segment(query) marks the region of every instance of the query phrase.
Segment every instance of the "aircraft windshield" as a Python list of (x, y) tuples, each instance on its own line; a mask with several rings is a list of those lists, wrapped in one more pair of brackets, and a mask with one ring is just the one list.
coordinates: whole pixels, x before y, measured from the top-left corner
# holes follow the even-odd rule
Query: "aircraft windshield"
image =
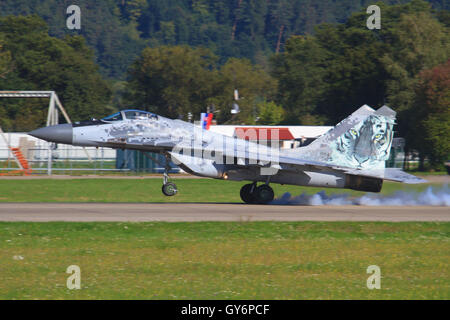
[(147, 119), (155, 117), (155, 115), (149, 112), (137, 110), (126, 110), (122, 111), (124, 112), (126, 119)]
[(123, 120), (121, 112), (118, 112), (114, 114), (104, 118), (101, 120), (108, 121), (118, 121)]

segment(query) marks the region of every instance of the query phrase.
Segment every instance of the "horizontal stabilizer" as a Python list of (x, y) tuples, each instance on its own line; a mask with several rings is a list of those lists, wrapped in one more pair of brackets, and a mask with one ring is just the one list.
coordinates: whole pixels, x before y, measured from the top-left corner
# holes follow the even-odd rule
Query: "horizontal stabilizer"
[(400, 169), (396, 168), (386, 168), (384, 169), (370, 170), (348, 169), (344, 170), (345, 173), (353, 175), (369, 177), (382, 179), (392, 181), (405, 183), (410, 184), (414, 184), (425, 183), (428, 181), (407, 173)]
[(427, 181), (418, 177), (415, 176), (407, 173), (399, 169), (393, 168), (386, 168), (385, 171), (385, 178), (383, 179), (394, 181), (401, 182), (409, 184), (413, 184), (426, 183)]

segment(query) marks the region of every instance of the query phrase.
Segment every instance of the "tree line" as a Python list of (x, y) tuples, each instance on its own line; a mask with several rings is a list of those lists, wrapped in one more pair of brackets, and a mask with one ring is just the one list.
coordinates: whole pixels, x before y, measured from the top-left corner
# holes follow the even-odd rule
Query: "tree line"
[[(174, 118), (187, 119), (189, 112), (196, 116), (207, 109), (214, 110), (218, 123), (241, 124), (257, 124), (334, 125), (365, 103), (377, 108), (386, 103), (398, 112), (398, 123), (396, 135), (406, 138), (408, 150), (418, 150), (421, 160), (428, 158), (433, 166), (437, 166), (450, 157), (450, 144), (448, 135), (450, 123), (450, 66), (449, 10), (436, 11), (426, 1), (416, 0), (403, 4), (390, 6), (380, 3), (382, 13), (382, 29), (367, 30), (365, 10), (353, 14), (342, 24), (323, 23), (316, 26), (313, 34), (289, 36), (283, 50), (273, 55), (261, 65), (251, 59), (219, 56), (213, 48), (166, 43), (144, 48), (128, 67), (126, 81), (110, 81), (102, 75), (95, 58), (95, 51), (88, 46), (83, 36), (67, 36), (60, 38), (49, 35), (49, 26), (38, 16), (8, 16), (0, 19), (0, 88), (15, 90), (56, 90), (74, 121), (94, 117), (101, 117), (117, 109), (132, 107), (143, 109)], [(45, 123), (45, 102), (37, 100), (25, 101), (11, 100), (2, 102), (0, 109), (0, 124), (7, 130), (24, 131), (33, 129)], [(240, 113), (234, 115), (230, 113), (234, 89), (238, 89)], [(132, 19), (139, 20), (139, 11)]]
[[(322, 23), (343, 23), (353, 12), (364, 9), (373, 4), (372, 0), (223, 0), (104, 0), (100, 1), (86, 0), (75, 1), (69, 0), (1, 0), (0, 5), (0, 16), (37, 14), (48, 23), (50, 35), (63, 38), (67, 35), (81, 34), (93, 50), (102, 75), (110, 78), (124, 80), (129, 66), (139, 55), (143, 47), (156, 47), (164, 45), (184, 45), (209, 47), (219, 58), (221, 63), (225, 63), (230, 57), (249, 58), (253, 63), (266, 64), (268, 57), (274, 53), (283, 51), (286, 40), (292, 35), (305, 34), (312, 34), (316, 25)], [(81, 10), (81, 30), (70, 30), (66, 28), (67, 6), (77, 4)], [(427, 0), (436, 9), (450, 10), (450, 3), (445, 0)], [(387, 4), (407, 3), (411, 0), (381, 0)]]

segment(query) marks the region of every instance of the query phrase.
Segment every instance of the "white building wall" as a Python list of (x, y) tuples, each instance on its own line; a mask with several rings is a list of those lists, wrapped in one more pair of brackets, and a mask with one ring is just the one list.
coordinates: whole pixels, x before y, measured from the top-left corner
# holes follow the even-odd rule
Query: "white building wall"
[[(242, 128), (280, 128), (287, 128), (295, 139), (315, 139), (322, 135), (334, 127), (330, 126), (245, 126), (223, 125), (211, 125), (210, 130), (224, 135), (232, 137), (234, 135), (235, 129)], [(297, 142), (294, 140), (287, 140), (280, 143), (280, 148), (289, 148), (298, 147), (299, 142)]]
[(229, 136), (233, 136), (234, 132), (236, 128), (274, 128), (272, 127), (281, 128), (287, 128), (291, 133), (295, 139), (299, 139), (303, 137), (306, 138), (316, 138), (322, 135), (334, 127), (330, 126), (256, 126), (258, 125), (252, 126), (245, 126), (223, 125), (211, 125), (210, 128), (211, 131), (223, 134)]

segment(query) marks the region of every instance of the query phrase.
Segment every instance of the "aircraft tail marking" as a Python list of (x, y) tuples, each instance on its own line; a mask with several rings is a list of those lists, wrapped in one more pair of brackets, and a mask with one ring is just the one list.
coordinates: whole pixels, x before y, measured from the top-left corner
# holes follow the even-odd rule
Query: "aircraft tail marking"
[(385, 162), (389, 157), (393, 136), (393, 127), (395, 123), (396, 112), (386, 106), (384, 106), (376, 111), (365, 105), (305, 148), (300, 148), (300, 152), (306, 157), (323, 162), (338, 166), (361, 169), (381, 169), (385, 167)]

